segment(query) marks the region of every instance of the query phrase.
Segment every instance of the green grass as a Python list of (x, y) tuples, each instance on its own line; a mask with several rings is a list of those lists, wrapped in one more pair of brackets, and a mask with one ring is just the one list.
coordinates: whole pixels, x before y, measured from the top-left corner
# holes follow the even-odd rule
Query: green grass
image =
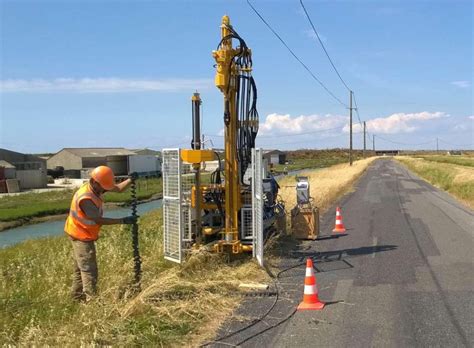
[(132, 249), (129, 226), (110, 226), (104, 229), (97, 244), (99, 272), (99, 297), (88, 305), (74, 303), (69, 297), (72, 270), (70, 242), (65, 236), (27, 241), (0, 251), (0, 345), (27, 346), (115, 345), (126, 346), (181, 346), (187, 342), (197, 342), (211, 337), (221, 321), (239, 302), (241, 297), (236, 294), (239, 281), (261, 281), (263, 273), (254, 262), (248, 262), (249, 258), (228, 264), (219, 255), (198, 254), (182, 266), (164, 260), (162, 249), (162, 222), (161, 209), (140, 217), (140, 251), (143, 262), (142, 292), (137, 297), (129, 291), (133, 275)]
[(290, 164), (282, 165), (275, 165), (273, 169), (279, 172), (286, 170), (288, 171), (292, 171), (306, 169), (325, 168), (333, 165), (347, 162), (347, 158), (336, 157), (336, 158), (321, 159), (315, 158), (317, 159), (293, 159)]
[(432, 184), (448, 192), (474, 209), (474, 170), (471, 166), (459, 165), (454, 165), (451, 163), (436, 161), (422, 157), (424, 158), (397, 157), (398, 160), (404, 164), (411, 170)]
[(419, 158), (421, 158), (427, 161), (452, 164), (465, 166), (474, 167), (474, 157), (462, 156), (419, 156)]
[[(336, 149), (332, 149), (330, 150), (300, 150), (287, 152), (287, 158), (288, 164), (275, 165), (272, 169), (278, 172), (299, 170), (306, 169), (324, 168), (341, 163), (347, 163), (349, 160), (349, 155), (348, 150)], [(356, 149), (353, 153), (353, 159), (354, 161), (362, 158), (362, 151)], [(372, 155), (368, 151), (367, 156)]]
[[(58, 190), (58, 191), (38, 193), (29, 193), (16, 196), (11, 196), (0, 198), (0, 221), (11, 221), (21, 219), (66, 213), (69, 209), (73, 193), (73, 190)], [(153, 179), (139, 179), (137, 182), (137, 197), (141, 200), (150, 198), (154, 195), (162, 192), (162, 178), (155, 178)], [(126, 203), (131, 202), (130, 190), (120, 193), (109, 193), (105, 194), (105, 202)]]
[[(137, 198), (140, 200), (151, 198), (154, 195), (162, 193), (162, 178), (153, 178), (151, 179), (141, 179), (137, 180)], [(105, 201), (108, 202), (127, 203), (131, 202), (131, 198), (129, 190), (121, 193), (117, 193), (113, 192), (105, 194)]]

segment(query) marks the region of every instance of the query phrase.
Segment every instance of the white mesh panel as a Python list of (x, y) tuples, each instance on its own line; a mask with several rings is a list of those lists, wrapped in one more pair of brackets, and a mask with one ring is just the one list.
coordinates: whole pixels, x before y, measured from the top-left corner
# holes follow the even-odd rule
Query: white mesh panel
[(164, 255), (165, 259), (175, 262), (181, 263), (182, 255), (182, 232), (181, 234), (182, 222), (181, 191), (181, 162), (179, 149), (164, 149), (162, 152), (163, 201), (163, 221)]
[(252, 190), (253, 234), (254, 235), (253, 242), (253, 253), (261, 267), (263, 267), (264, 258), (263, 260), (263, 180), (262, 153), (263, 153), (262, 149), (252, 149), (252, 167), (253, 171)]

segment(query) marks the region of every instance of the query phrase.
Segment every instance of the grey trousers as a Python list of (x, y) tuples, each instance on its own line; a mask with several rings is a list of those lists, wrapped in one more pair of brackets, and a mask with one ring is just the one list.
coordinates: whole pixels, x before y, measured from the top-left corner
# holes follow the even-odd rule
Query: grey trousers
[(73, 275), (72, 293), (71, 294), (73, 299), (78, 300), (83, 300), (88, 301), (95, 296), (97, 289), (98, 269), (97, 267), (95, 241), (87, 241), (73, 240), (71, 239), (73, 250), (73, 266), (74, 270)]

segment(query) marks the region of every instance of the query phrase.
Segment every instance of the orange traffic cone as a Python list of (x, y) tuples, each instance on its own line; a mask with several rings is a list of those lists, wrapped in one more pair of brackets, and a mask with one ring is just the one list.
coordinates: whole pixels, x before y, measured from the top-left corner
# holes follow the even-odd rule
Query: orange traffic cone
[(339, 207), (337, 207), (336, 212), (335, 227), (332, 232), (338, 233), (342, 233), (346, 232), (346, 230), (342, 221), (342, 217), (341, 210)]
[(312, 259), (310, 258), (307, 259), (305, 281), (303, 301), (299, 305), (296, 310), (320, 310), (324, 308), (325, 303), (319, 301), (318, 295), (318, 291), (316, 282), (316, 278), (314, 272)]

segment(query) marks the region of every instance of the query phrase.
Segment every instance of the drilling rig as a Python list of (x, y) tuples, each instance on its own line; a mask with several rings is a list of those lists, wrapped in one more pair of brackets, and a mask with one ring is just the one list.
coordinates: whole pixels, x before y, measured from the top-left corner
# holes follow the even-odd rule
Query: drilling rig
[[(273, 177), (267, 177), (266, 169), (262, 158), (262, 149), (255, 149), (255, 142), (258, 130), (257, 93), (256, 84), (252, 75), (252, 52), (246, 43), (232, 27), (228, 16), (223, 16), (221, 27), (221, 39), (216, 49), (211, 53), (216, 63), (215, 85), (223, 93), (224, 152), (220, 154), (216, 151), (202, 148), (201, 137), (201, 96), (196, 92), (192, 97), (192, 134), (191, 149), (163, 149), (163, 192), (164, 248), (165, 258), (177, 262), (183, 261), (183, 252), (204, 246), (210, 250), (217, 252), (235, 254), (250, 252), (263, 264), (263, 246), (265, 237), (274, 230), (277, 217), (284, 215), (284, 206), (278, 200), (278, 185)], [(216, 168), (210, 171), (210, 163), (217, 163)]]

